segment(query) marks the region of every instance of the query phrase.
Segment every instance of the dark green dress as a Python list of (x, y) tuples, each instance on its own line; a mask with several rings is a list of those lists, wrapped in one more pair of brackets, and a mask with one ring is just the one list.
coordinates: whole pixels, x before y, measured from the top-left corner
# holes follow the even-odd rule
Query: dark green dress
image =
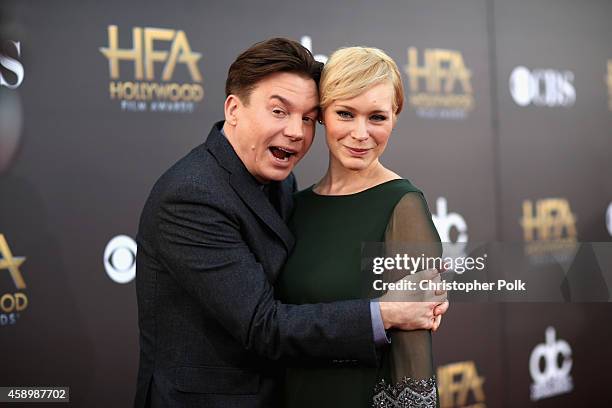
[[(318, 195), (312, 191), (312, 187), (296, 194), (294, 212), (289, 224), (296, 237), (296, 244), (276, 285), (276, 296), (285, 303), (298, 304), (328, 302), (364, 297), (364, 278), (361, 274), (361, 254), (362, 242), (381, 242), (391, 239), (402, 241), (439, 241), (422, 193), (407, 180), (398, 178), (354, 194), (335, 196)], [(398, 380), (405, 375), (426, 378), (433, 378), (433, 366), (431, 356), (431, 340), (429, 331), (408, 332), (418, 336), (408, 341), (414, 344), (421, 354), (411, 361), (399, 362), (400, 376), (395, 376), (399, 364), (383, 364), (383, 368), (358, 366), (349, 361), (338, 362), (312, 361), (295, 362), (287, 369), (283, 407), (287, 408), (306, 407), (371, 407), (375, 386), (383, 379), (389, 381)], [(410, 354), (398, 349), (400, 358), (405, 359)], [(394, 337), (392, 343), (403, 344)], [(386, 353), (387, 361), (393, 353)]]

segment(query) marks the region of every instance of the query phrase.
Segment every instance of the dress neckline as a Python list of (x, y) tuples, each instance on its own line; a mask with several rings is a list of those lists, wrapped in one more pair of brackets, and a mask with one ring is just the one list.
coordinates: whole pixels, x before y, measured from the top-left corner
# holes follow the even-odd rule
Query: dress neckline
[(354, 193), (344, 194), (332, 195), (315, 193), (314, 188), (315, 184), (311, 185), (308, 190), (313, 196), (328, 198), (326, 197), (334, 198), (351, 197), (355, 196), (375, 190), (383, 186), (396, 182), (406, 182), (407, 180), (403, 178), (399, 178), (395, 179), (392, 179), (385, 182), (381, 183), (360, 191)]

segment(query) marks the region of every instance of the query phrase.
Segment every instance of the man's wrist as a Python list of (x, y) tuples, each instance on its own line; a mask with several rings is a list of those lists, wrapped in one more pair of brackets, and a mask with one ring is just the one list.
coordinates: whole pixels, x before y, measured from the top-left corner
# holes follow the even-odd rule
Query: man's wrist
[(372, 326), (374, 340), (376, 347), (381, 347), (387, 345), (391, 342), (390, 338), (387, 336), (386, 329), (383, 318), (382, 318), (380, 302), (376, 299), (370, 301), (370, 307)]

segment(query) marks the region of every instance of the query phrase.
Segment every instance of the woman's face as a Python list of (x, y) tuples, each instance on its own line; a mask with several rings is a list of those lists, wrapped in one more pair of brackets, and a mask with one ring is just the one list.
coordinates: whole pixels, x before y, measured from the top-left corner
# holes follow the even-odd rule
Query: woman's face
[(350, 170), (365, 170), (378, 163), (378, 160), (385, 148), (394, 124), (393, 105), (393, 87), (390, 81), (374, 85), (359, 95), (350, 99), (338, 100), (333, 101), (323, 112), (323, 119), (326, 130), (326, 139), (331, 155), (332, 164), (339, 164)]

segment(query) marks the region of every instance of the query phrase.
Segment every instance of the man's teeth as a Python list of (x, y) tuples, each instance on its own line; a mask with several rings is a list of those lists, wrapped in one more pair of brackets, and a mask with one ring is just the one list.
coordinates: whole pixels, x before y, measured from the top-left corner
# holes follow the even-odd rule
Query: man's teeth
[(280, 147), (278, 147), (276, 148), (288, 154), (292, 154), (294, 153), (290, 151)]
[(274, 157), (280, 160), (286, 161), (291, 156), (295, 153), (280, 147), (271, 147), (270, 150)]

